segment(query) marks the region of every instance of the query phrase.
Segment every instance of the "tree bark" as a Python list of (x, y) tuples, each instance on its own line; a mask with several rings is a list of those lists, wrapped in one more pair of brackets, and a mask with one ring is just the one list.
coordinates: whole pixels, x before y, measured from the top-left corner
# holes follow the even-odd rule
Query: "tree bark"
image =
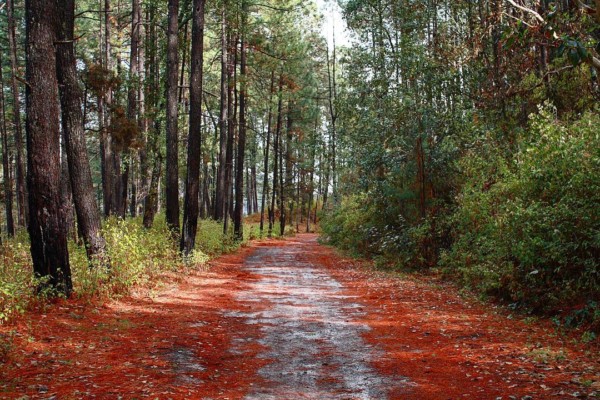
[(275, 210), (277, 193), (278, 177), (278, 169), (279, 147), (281, 133), (282, 117), (283, 75), (283, 71), (280, 71), (278, 89), (278, 104), (276, 126), (275, 132), (273, 156), (274, 160), (273, 175), (273, 191), (270, 214), (269, 217), (269, 223), (268, 236), (271, 237), (273, 226), (275, 222)]
[(245, 1), (243, 1), (242, 8), (242, 23), (240, 67), (241, 83), (239, 101), (239, 122), (238, 141), (236, 167), (236, 179), (234, 221), (234, 235), (237, 240), (243, 240), (243, 222), (244, 200), (244, 167), (246, 136), (246, 102), (247, 82), (245, 81), (246, 71), (246, 52), (245, 31), (247, 7)]
[[(292, 158), (293, 136), (293, 113), (294, 103), (290, 100), (288, 100), (287, 108), (286, 129), (285, 165), (285, 178), (284, 185), (282, 189), (282, 194), (284, 194), (289, 204), (289, 214), (283, 211), (282, 214), (283, 218), (288, 218), (289, 225), (293, 225), (293, 202), (294, 198), (293, 177), (293, 169), (294, 167)], [(282, 231), (286, 221), (284, 219), (281, 223)], [(283, 207), (285, 207), (286, 203), (282, 201)]]
[(190, 77), (190, 102), (188, 142), (186, 187), (184, 207), (184, 216), (180, 249), (184, 255), (188, 255), (194, 250), (199, 210), (198, 198), (199, 194), (199, 182), (202, 136), (201, 128), (202, 118), (201, 106), (202, 102), (203, 54), (204, 20), (205, 0), (193, 0), (192, 43)]
[(228, 111), (227, 106), (227, 74), (228, 62), (227, 39), (226, 29), (227, 29), (226, 21), (225, 4), (221, 12), (221, 66), (219, 122), (219, 167), (218, 172), (215, 198), (214, 217), (215, 220), (222, 220), (224, 213), (226, 192), (227, 132)]
[(22, 130), (21, 117), (20, 93), (16, 78), (18, 69), (17, 60), (17, 52), (16, 37), (14, 15), (14, 0), (7, 0), (8, 34), (9, 50), (11, 70), (11, 90), (13, 98), (13, 112), (14, 138), (16, 154), (16, 166), (15, 164), (18, 219), (18, 224), (25, 227), (28, 223), (28, 208), (26, 182), (26, 160), (23, 151), (24, 147)]
[(143, 223), (144, 227), (148, 229), (153, 225), (154, 217), (156, 212), (156, 208), (158, 201), (158, 189), (160, 178), (162, 161), (159, 156), (155, 158), (152, 172), (151, 177), (148, 196), (146, 198), (146, 202), (144, 210)]
[(337, 132), (336, 130), (337, 114), (335, 104), (337, 96), (336, 75), (336, 52), (335, 35), (333, 38), (333, 47), (331, 65), (330, 64), (329, 53), (327, 56), (328, 88), (329, 94), (328, 102), (330, 114), (331, 126), (331, 164), (332, 186), (332, 193), (334, 205), (338, 202), (337, 195), (337, 178), (336, 165), (337, 159), (336, 150), (337, 141), (336, 136)]
[[(112, 94), (112, 87), (106, 87), (104, 93), (100, 93), (98, 97), (98, 118), (100, 125), (100, 135), (102, 180), (104, 215), (107, 217), (111, 215), (119, 215), (119, 209), (121, 189), (120, 162), (120, 157), (115, 148), (113, 139), (109, 128), (111, 124)], [(111, 71), (112, 66), (111, 53), (111, 7), (110, 0), (104, 0), (104, 43), (103, 66), (107, 72)]]
[(179, 189), (178, 166), (178, 113), (177, 90), (178, 66), (178, 18), (179, 0), (169, 0), (168, 20), (167, 45), (166, 111), (167, 112), (166, 127), (166, 217), (167, 223), (173, 231), (179, 231)]
[(237, 45), (235, 38), (228, 37), (229, 47), (228, 57), (229, 61), (227, 71), (227, 81), (228, 85), (227, 90), (227, 144), (226, 153), (225, 176), (225, 191), (223, 215), (223, 230), (224, 234), (228, 234), (228, 226), (230, 215), (230, 205), (232, 204), (233, 170), (233, 152), (235, 136), (234, 89), (236, 84), (234, 71), (237, 63), (235, 49)]
[(55, 49), (57, 12), (55, 3), (42, 0), (27, 0), (25, 5), (26, 13), (26, 41), (27, 45), (26, 82), (26, 119), (28, 172), (27, 181), (29, 196), (30, 219), (28, 228), (31, 241), (31, 252), (34, 272), (36, 276), (44, 278), (42, 286), (50, 287), (67, 296), (72, 293), (72, 285), (67, 242), (66, 226), (60, 200), (60, 144), (59, 107)]
[(92, 178), (85, 140), (82, 109), (83, 95), (78, 80), (74, 50), (74, 0), (56, 0), (59, 16), (59, 43), (57, 47), (57, 75), (60, 88), (60, 97), (62, 116), (61, 118), (71, 186), (79, 228), (85, 242), (88, 259), (92, 262), (95, 258), (102, 260), (105, 255), (105, 242), (101, 234), (101, 225), (99, 212), (95, 198)]
[[(2, 68), (0, 67), (0, 116), (2, 120), (0, 126), (2, 145), (3, 182), (4, 188), (6, 220), (7, 233), (9, 237), (13, 237), (15, 233), (15, 230), (13, 214), (13, 186), (10, 162), (11, 156), (8, 145), (8, 134), (6, 120), (4, 90), (4, 83), (2, 71)], [(2, 56), (0, 53), (0, 66), (2, 65)]]

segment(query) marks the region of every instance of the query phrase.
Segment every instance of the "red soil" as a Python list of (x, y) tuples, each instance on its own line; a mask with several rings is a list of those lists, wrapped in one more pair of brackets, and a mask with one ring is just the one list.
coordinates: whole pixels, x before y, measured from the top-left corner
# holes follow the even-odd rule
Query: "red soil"
[[(0, 326), (0, 333), (12, 337), (7, 360), (0, 364), (0, 398), (43, 398), (76, 399), (83, 398), (238, 399), (264, 383), (257, 371), (271, 360), (257, 356), (266, 349), (258, 343), (262, 334), (259, 326), (225, 314), (246, 311), (236, 297), (259, 277), (242, 268), (244, 259), (259, 246), (285, 246), (286, 241), (254, 242), (237, 253), (214, 260), (209, 269), (194, 271), (179, 281), (174, 277), (169, 285), (154, 293), (134, 296), (103, 304), (87, 304), (78, 300), (61, 301), (41, 311), (29, 313), (11, 325)], [(373, 365), (378, 372), (391, 378), (406, 377), (412, 384), (389, 395), (396, 399), (488, 399), (530, 396), (535, 399), (584, 397), (600, 390), (600, 361), (597, 347), (572, 344), (568, 338), (556, 336), (549, 324), (512, 319), (504, 312), (462, 298), (454, 287), (431, 278), (400, 277), (374, 271), (359, 263), (339, 256), (331, 249), (315, 244), (313, 235), (301, 235), (295, 240), (303, 243), (306, 258), (314, 265), (334, 277), (364, 310), (356, 322), (368, 324), (372, 329), (363, 336), (365, 341), (380, 348), (385, 353)], [(234, 338), (249, 338), (242, 344), (243, 352), (232, 352)]]

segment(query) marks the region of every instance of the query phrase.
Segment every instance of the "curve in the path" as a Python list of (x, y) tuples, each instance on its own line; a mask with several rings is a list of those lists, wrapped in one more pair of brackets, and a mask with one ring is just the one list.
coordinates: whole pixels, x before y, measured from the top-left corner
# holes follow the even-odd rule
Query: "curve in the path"
[[(371, 362), (383, 355), (382, 351), (364, 342), (360, 335), (371, 328), (356, 321), (362, 313), (362, 306), (344, 294), (342, 286), (321, 267), (310, 263), (304, 255), (307, 245), (305, 241), (288, 241), (283, 245), (271, 247), (260, 247), (246, 260), (244, 267), (258, 278), (250, 284), (250, 289), (241, 293), (238, 299), (250, 311), (241, 313), (228, 313), (228, 316), (243, 318), (247, 324), (259, 324), (262, 335), (259, 343), (266, 349), (260, 356), (269, 362), (258, 371), (264, 383), (255, 385), (245, 399), (385, 399), (389, 390), (411, 385), (404, 376), (393, 379), (381, 375), (371, 366)], [(243, 342), (245, 338), (238, 338), (239, 343)]]

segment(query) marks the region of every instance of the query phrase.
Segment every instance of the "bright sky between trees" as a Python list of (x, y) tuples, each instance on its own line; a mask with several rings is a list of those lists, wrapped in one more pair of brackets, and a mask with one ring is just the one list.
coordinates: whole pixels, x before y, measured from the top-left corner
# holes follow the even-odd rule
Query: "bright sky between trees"
[(334, 32), (335, 34), (335, 41), (337, 46), (348, 46), (350, 43), (350, 38), (346, 23), (342, 16), (342, 11), (337, 1), (327, 0), (316, 0), (316, 3), (324, 18), (322, 29), (322, 35), (327, 39), (329, 47), (332, 48), (333, 44)]

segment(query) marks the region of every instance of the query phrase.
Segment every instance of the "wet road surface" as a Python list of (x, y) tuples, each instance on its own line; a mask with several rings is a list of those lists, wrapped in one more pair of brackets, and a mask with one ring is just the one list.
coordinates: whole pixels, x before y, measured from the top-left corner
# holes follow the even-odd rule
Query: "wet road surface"
[[(256, 277), (247, 290), (238, 294), (238, 299), (249, 312), (229, 312), (226, 316), (241, 318), (248, 324), (259, 324), (262, 336), (259, 341), (265, 350), (258, 356), (269, 362), (258, 371), (263, 383), (255, 385), (245, 399), (290, 399), (294, 398), (327, 399), (385, 399), (389, 390), (393, 387), (411, 385), (406, 378), (399, 376), (394, 379), (378, 374), (371, 364), (377, 358), (383, 356), (383, 351), (366, 343), (361, 335), (370, 329), (368, 325), (358, 322), (363, 312), (363, 308), (356, 298), (344, 294), (342, 285), (326, 272), (324, 267), (316, 265), (305, 256), (306, 246), (316, 239), (309, 241), (289, 242), (284, 246), (258, 248), (245, 262), (243, 267)], [(242, 343), (247, 339), (239, 337), (235, 342)], [(244, 350), (233, 347), (232, 352)]]

